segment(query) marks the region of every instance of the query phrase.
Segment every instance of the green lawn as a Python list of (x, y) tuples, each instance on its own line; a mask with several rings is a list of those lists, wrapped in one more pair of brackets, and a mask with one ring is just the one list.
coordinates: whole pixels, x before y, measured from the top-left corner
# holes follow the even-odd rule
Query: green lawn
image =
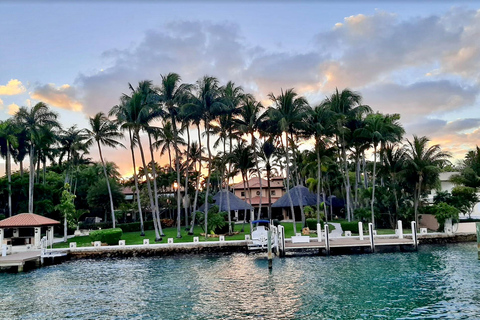
[[(165, 228), (163, 229), (165, 236), (160, 243), (167, 243), (168, 239), (173, 237), (174, 243), (187, 242), (193, 242), (193, 237), (198, 236), (200, 241), (205, 241), (205, 237), (200, 235), (203, 231), (200, 226), (195, 226), (194, 235), (188, 235), (188, 231), (185, 231), (185, 227), (182, 227), (181, 232), (182, 238), (176, 238), (177, 234), (177, 228)], [(128, 232), (123, 234), (121, 239), (126, 241), (126, 245), (133, 245), (142, 244), (144, 239), (149, 239), (151, 244), (155, 243), (155, 234), (154, 230), (147, 230), (145, 233), (145, 237), (141, 237), (139, 231), (135, 232)], [(89, 236), (81, 236), (79, 237), (75, 237), (68, 239), (67, 243), (60, 243), (54, 244), (54, 248), (68, 248), (70, 242), (76, 242), (78, 247), (82, 247), (91, 246), (91, 240)], [(229, 236), (225, 236), (225, 240), (244, 240), (246, 234), (250, 234), (250, 224), (245, 224), (244, 232), (240, 232), (243, 224), (235, 224), (235, 231), (240, 233)], [(289, 238), (294, 235), (293, 227), (293, 223), (281, 223), (285, 228), (285, 236)], [(302, 231), (301, 222), (297, 222), (297, 233)], [(207, 241), (218, 241), (218, 238), (209, 237)], [(335, 229), (333, 225), (329, 225), (331, 230)], [(316, 237), (316, 234), (311, 234), (310, 237)]]

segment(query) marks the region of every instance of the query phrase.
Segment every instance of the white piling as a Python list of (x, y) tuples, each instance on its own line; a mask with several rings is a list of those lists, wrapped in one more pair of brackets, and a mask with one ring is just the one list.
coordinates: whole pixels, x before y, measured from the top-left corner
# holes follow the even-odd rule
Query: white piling
[(403, 239), (404, 238), (403, 235), (403, 225), (401, 220), (398, 220), (397, 225), (398, 233), (398, 237), (399, 239)]
[(375, 252), (374, 238), (373, 225), (374, 224), (370, 223), (368, 225), (369, 230), (369, 234), (371, 250), (372, 253)]
[(318, 242), (321, 242), (322, 240), (322, 231), (321, 224), (319, 223), (317, 223), (317, 228)]
[(413, 245), (416, 250), (418, 245), (417, 236), (416, 223), (417, 222), (413, 221), (411, 222), (412, 234)]
[(364, 240), (363, 228), (363, 224), (362, 222), (358, 222), (359, 235), (359, 239), (362, 240)]
[(327, 255), (331, 254), (330, 253), (329, 232), (329, 227), (327, 222), (324, 227), (325, 233), (325, 250)]

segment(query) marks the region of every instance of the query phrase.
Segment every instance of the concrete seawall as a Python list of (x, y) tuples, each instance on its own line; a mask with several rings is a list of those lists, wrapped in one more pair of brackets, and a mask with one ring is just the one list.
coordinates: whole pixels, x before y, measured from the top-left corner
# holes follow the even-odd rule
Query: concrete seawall
[(108, 257), (112, 258), (121, 257), (133, 257), (168, 256), (180, 254), (194, 254), (217, 253), (231, 253), (240, 252), (244, 253), (248, 252), (248, 241), (226, 241), (224, 242), (211, 242), (189, 243), (160, 244), (138, 245), (112, 246), (90, 247), (83, 247), (64, 249), (62, 251), (68, 251), (71, 259), (96, 258), (103, 258)]

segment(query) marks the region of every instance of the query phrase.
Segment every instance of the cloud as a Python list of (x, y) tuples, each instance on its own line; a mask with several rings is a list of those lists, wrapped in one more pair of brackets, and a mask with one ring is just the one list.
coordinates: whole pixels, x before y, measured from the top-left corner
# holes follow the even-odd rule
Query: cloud
[(12, 79), (5, 85), (0, 85), (0, 95), (17, 95), (22, 93), (26, 91), (25, 87), (22, 84), (18, 79)]
[(81, 111), (83, 108), (82, 104), (77, 100), (76, 95), (76, 89), (73, 87), (67, 84), (57, 87), (53, 84), (44, 84), (46, 85), (39, 86), (35, 88), (33, 93), (30, 95), (32, 99), (38, 100), (59, 108), (75, 111)]
[[(480, 43), (478, 39), (480, 28), (480, 12), (472, 10), (453, 9), (443, 16), (435, 16), (419, 17), (403, 20), (397, 15), (380, 11), (370, 16), (360, 15), (345, 18), (344, 23), (337, 23), (332, 30), (319, 33), (316, 37), (316, 42), (319, 48), (332, 57), (321, 64), (320, 72), (328, 75), (328, 80), (325, 85), (325, 90), (331, 90), (337, 87), (352, 87), (358, 89), (391, 76), (393, 72), (401, 72), (409, 68), (413, 75), (418, 77), (424, 75), (423, 69), (431, 69), (440, 67), (441, 74), (457, 74), (476, 77), (480, 72)], [(418, 74), (412, 72), (413, 68), (417, 69)]]
[(456, 82), (445, 80), (439, 80), (437, 81), (426, 81), (418, 82), (408, 85), (402, 85), (394, 83), (384, 83), (371, 86), (362, 91), (364, 102), (372, 107), (372, 109), (388, 113), (400, 113), (403, 121), (410, 121), (422, 116), (434, 114), (438, 115), (450, 111), (457, 110), (474, 105), (480, 90), (477, 86), (463, 86)]
[(3, 110), (4, 106), (4, 103), (2, 99), (0, 99), (0, 110)]
[(19, 110), (19, 106), (14, 103), (13, 103), (9, 105), (8, 104), (7, 111), (8, 109), (7, 113), (10, 115), (15, 115)]

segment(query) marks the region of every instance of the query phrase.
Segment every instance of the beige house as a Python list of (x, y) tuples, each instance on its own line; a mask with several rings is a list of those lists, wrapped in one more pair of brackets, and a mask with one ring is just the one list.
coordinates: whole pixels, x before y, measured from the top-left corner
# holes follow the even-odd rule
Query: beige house
[[(262, 212), (266, 213), (268, 209), (269, 200), (268, 193), (268, 181), (265, 179), (261, 179), (262, 189), (260, 192), (260, 178), (256, 177), (249, 180), (248, 182), (249, 190), (246, 183), (244, 188), (243, 182), (238, 183), (231, 186), (233, 192), (236, 196), (245, 201), (253, 206), (255, 210), (258, 210), (261, 200), (262, 206)], [(270, 188), (271, 202), (272, 204), (285, 194), (284, 179), (283, 177), (272, 177), (270, 180)]]

